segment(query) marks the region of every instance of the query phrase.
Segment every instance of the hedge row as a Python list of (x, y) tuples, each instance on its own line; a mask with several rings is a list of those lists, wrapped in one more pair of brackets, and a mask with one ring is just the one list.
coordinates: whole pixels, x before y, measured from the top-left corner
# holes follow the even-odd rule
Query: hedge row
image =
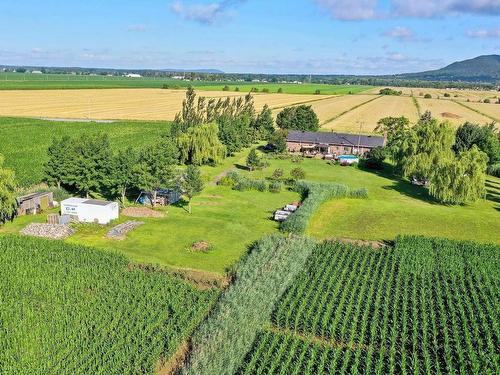
[(260, 240), (243, 260), (237, 268), (235, 281), (223, 294), (209, 317), (202, 323), (193, 336), (191, 344), (191, 351), (184, 367), (179, 371), (183, 374), (210, 375), (233, 375), (241, 364), (246, 354), (250, 350), (258, 332), (269, 320), (275, 304), (303, 267), (314, 246), (314, 242), (303, 237), (291, 235), (287, 237), (275, 235)]

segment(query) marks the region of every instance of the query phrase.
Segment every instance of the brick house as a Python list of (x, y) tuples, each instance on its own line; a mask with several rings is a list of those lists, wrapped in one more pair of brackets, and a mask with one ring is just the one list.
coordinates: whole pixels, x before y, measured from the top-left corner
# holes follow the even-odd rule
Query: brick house
[(329, 155), (335, 157), (339, 155), (364, 155), (374, 147), (385, 145), (385, 138), (381, 136), (362, 135), (328, 132), (313, 132), (289, 131), (286, 141), (288, 152), (300, 152), (305, 155), (314, 156), (322, 156)]

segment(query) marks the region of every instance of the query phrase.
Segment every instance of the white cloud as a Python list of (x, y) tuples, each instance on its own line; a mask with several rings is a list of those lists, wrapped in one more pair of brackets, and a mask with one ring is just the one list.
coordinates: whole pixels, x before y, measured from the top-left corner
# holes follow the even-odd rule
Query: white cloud
[(390, 0), (389, 10), (383, 11), (381, 6), (383, 2), (380, 0), (313, 0), (313, 2), (329, 13), (332, 18), (342, 20), (363, 20), (383, 18), (411, 17), (420, 18), (425, 18), (444, 17), (452, 15), (465, 14), (475, 14), (491, 16), (500, 15), (500, 0)]
[(494, 29), (480, 29), (468, 30), (466, 33), (467, 36), (473, 38), (500, 38), (500, 27), (498, 27)]
[(387, 56), (388, 60), (393, 61), (398, 61), (396, 62), (405, 61), (407, 60), (407, 57), (400, 53), (392, 53)]
[(377, 0), (314, 0), (315, 3), (328, 12), (333, 19), (348, 20), (365, 20), (379, 17), (377, 10)]
[(383, 33), (383, 35), (392, 38), (396, 39), (400, 41), (406, 41), (413, 40), (415, 37), (413, 31), (406, 27), (397, 26)]
[(184, 18), (184, 19), (194, 21), (203, 24), (212, 24), (218, 20), (230, 14), (230, 10), (239, 4), (244, 2), (247, 0), (223, 0), (210, 3), (204, 3), (186, 4), (185, 1), (174, 1), (170, 6), (170, 10), (174, 13)]
[(410, 0), (392, 0), (392, 11), (396, 16), (429, 18), (436, 17), (443, 17), (452, 14), (469, 14), (498, 15), (500, 14), (500, 0), (420, 0), (416, 1)]

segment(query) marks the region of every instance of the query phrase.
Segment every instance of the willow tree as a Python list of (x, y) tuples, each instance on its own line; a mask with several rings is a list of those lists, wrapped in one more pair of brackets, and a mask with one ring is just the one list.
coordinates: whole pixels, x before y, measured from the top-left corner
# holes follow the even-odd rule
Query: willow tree
[(387, 144), (386, 144), (389, 155), (395, 165), (395, 171), (400, 174), (402, 174), (406, 160), (406, 158), (412, 148), (412, 146), (416, 141), (416, 135), (412, 130), (410, 126), (410, 120), (402, 115), (401, 117), (386, 117), (379, 120), (375, 129), (376, 132), (383, 134), (387, 140)]
[(430, 180), (429, 193), (439, 201), (443, 203), (452, 204), (460, 204), (471, 203), (476, 201), (485, 195), (485, 173), (488, 159), (487, 155), (474, 145), (470, 150), (460, 152), (456, 158), (454, 156), (441, 159), (438, 164), (434, 166), (435, 172)]
[(0, 153), (0, 224), (12, 218), (15, 212), (16, 206), (16, 184), (14, 174), (15, 173), (11, 170), (3, 167), (4, 158)]
[(453, 158), (453, 153), (452, 148), (454, 141), (454, 132), (448, 122), (440, 122), (432, 118), (428, 119), (426, 113), (420, 120), (411, 130), (413, 134), (409, 137), (412, 141), (405, 150), (403, 172), (406, 177), (413, 176), (421, 180), (430, 180), (436, 171), (435, 167), (440, 161)]
[(214, 123), (210, 123), (188, 128), (185, 132), (178, 136), (177, 141), (180, 152), (180, 160), (184, 163), (197, 165), (208, 164), (216, 164), (222, 161), (226, 153), (226, 148), (220, 141), (218, 137), (218, 126)]

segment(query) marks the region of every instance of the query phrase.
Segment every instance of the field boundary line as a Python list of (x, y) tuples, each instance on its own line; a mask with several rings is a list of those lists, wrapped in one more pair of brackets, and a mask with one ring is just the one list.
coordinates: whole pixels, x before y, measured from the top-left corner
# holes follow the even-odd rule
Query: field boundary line
[(376, 95), (375, 97), (354, 106), (336, 115), (335, 116), (324, 121), (320, 124), (320, 127), (327, 124), (352, 111), (360, 107), (373, 101), (382, 97), (384, 95)]
[(451, 101), (464, 107), (470, 110), (486, 117), (491, 119), (496, 122), (499, 122), (500, 124), (500, 119), (495, 118), (495, 117), (482, 112), (481, 111), (467, 105), (462, 102), (457, 101), (452, 99)]
[(421, 116), (421, 108), (419, 103), (418, 102), (417, 98), (415, 96), (411, 95), (411, 98), (416, 108), (418, 117), (419, 119)]
[(330, 99), (338, 97), (345, 96), (346, 95), (327, 95), (329, 96), (319, 99), (313, 99), (300, 102), (298, 102), (288, 105), (283, 105), (275, 107), (268, 107), (272, 110), (276, 110), (281, 109), (288, 107), (292, 107), (300, 105), (305, 104), (313, 103)]

